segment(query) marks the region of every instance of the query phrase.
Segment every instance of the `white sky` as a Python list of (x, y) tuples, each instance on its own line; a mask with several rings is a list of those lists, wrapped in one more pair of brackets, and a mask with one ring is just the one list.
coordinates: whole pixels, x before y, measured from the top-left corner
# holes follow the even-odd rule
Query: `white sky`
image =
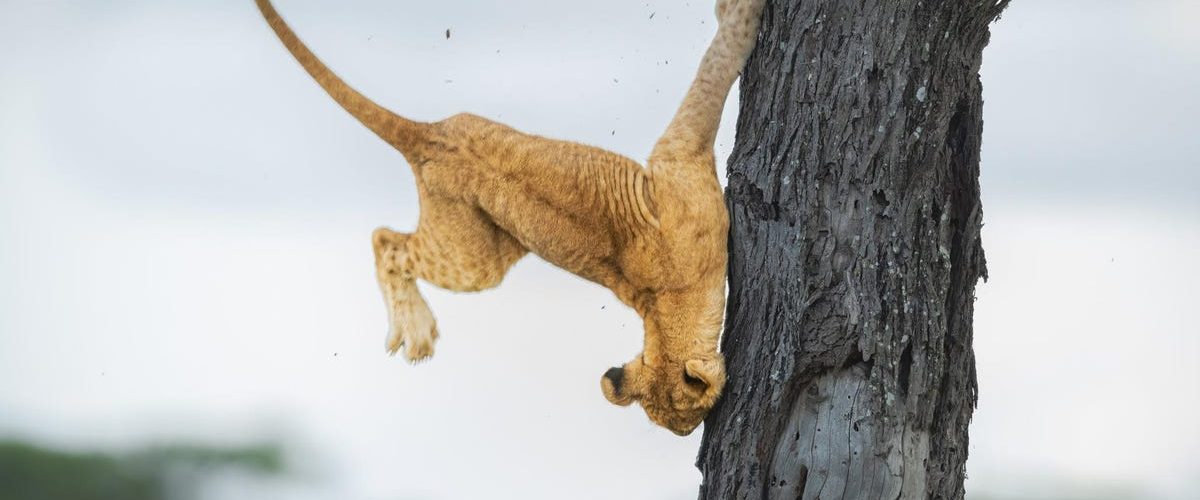
[[(54, 1), (0, 4), (0, 433), (75, 447), (126, 447), (166, 438), (285, 438), (301, 461), (302, 479), (285, 485), (234, 481), (211, 492), (213, 497), (327, 499), (588, 498), (693, 499), (699, 476), (692, 465), (700, 433), (682, 439), (651, 425), (638, 408), (613, 408), (599, 394), (599, 375), (638, 352), (640, 321), (604, 290), (530, 257), (519, 263), (499, 289), (469, 296), (424, 287), (443, 335), (433, 360), (416, 368), (383, 354), (384, 310), (373, 279), (369, 232), (378, 225), (413, 227), (417, 208), (411, 176), (402, 159), (333, 104), (285, 52), (249, 2)], [(1194, 320), (1200, 232), (1200, 4), (1190, 1), (1016, 1), (996, 26), (985, 56), (984, 233), (991, 281), (978, 287), (976, 340), (981, 396), (972, 431), (969, 487), (974, 497), (1085, 498), (1125, 491), (1132, 498), (1192, 499), (1200, 481), (1200, 336)], [(471, 111), (540, 134), (592, 143), (643, 159), (672, 113), (714, 28), (710, 2), (402, 2), (279, 0), (278, 8), (310, 46), (347, 80), (381, 103), (418, 120)], [(732, 102), (717, 152), (723, 159), (732, 143)]]

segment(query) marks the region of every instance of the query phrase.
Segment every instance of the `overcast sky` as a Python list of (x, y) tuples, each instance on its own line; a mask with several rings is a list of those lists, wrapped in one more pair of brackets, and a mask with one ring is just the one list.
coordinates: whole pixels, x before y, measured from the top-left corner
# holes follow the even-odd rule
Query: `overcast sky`
[[(212, 497), (324, 499), (583, 498), (694, 499), (699, 476), (693, 465), (700, 432), (683, 439), (653, 426), (638, 408), (614, 408), (599, 393), (599, 375), (640, 350), (641, 322), (607, 291), (530, 257), (520, 262), (498, 290), (464, 296), (424, 287), (443, 334), (433, 360), (416, 368), (382, 353), (387, 318), (374, 281), (368, 234), (379, 224), (411, 229), (418, 215), (411, 173), (401, 157), (334, 105), (284, 50), (248, 0), (203, 2), (0, 0), (0, 433), (73, 448), (121, 448), (163, 439), (286, 439), (306, 474), (287, 485), (234, 482), (213, 490)], [(984, 59), (985, 121), (982, 184), (990, 281), (979, 285), (975, 328), (981, 399), (971, 431), (969, 489), (972, 497), (1087, 498), (1114, 494), (1147, 499), (1190, 499), (1200, 485), (1200, 331), (1194, 319), (1200, 270), (1200, 1), (1016, 0), (996, 26)], [(278, 0), (278, 8), (305, 41), (342, 76), (370, 97), (412, 118), (430, 120), (468, 110), (534, 133), (581, 141), (643, 159), (670, 117), (715, 27), (710, 2), (445, 1), (421, 2)], [(721, 159), (730, 151), (736, 102), (730, 102), (717, 149)]]

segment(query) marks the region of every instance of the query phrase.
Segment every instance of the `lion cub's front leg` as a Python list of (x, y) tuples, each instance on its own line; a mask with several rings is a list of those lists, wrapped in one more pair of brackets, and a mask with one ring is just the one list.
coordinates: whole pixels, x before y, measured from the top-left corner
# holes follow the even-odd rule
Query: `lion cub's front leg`
[(389, 329), (385, 342), (385, 349), (393, 355), (403, 347), (403, 356), (410, 362), (418, 362), (432, 356), (438, 333), (433, 315), (417, 287), (412, 269), (413, 260), (407, 248), (411, 235), (380, 228), (375, 231), (372, 237), (376, 260), (377, 279), (384, 297), (389, 316)]

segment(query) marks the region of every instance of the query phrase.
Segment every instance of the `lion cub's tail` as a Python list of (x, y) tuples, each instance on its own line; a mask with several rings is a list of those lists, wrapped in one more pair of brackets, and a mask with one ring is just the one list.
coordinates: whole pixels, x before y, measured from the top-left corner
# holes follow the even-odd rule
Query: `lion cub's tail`
[(269, 0), (256, 0), (256, 4), (271, 27), (289, 51), (303, 67), (327, 92), (336, 102), (377, 135), (404, 153), (408, 153), (423, 140), (428, 125), (409, 120), (396, 114), (372, 101), (349, 86), (318, 59), (300, 40), (279, 15)]

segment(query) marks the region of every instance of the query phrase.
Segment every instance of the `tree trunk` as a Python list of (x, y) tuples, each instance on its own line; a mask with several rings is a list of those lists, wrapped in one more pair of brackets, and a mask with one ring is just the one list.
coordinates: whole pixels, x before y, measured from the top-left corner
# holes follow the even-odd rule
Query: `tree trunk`
[(764, 15), (759, 42), (743, 74), (737, 141), (729, 163), (727, 201), (731, 216), (729, 298), (723, 345), (729, 377), (722, 400), (707, 418), (698, 463), (703, 475), (701, 499), (962, 498), (969, 423), (977, 399), (971, 325), (975, 283), (987, 274), (980, 241), (981, 209), (978, 184), (982, 101), (978, 72), (990, 25), (1009, 0), (771, 0)]

